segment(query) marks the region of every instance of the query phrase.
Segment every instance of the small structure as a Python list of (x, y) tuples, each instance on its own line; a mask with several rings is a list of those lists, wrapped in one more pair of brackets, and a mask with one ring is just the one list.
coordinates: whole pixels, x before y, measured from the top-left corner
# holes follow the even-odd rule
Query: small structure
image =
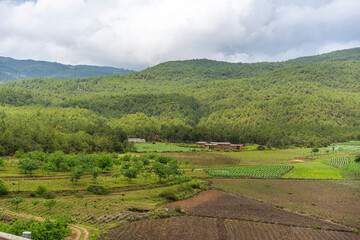
[(201, 142), (196, 142), (196, 145), (200, 146), (204, 146), (208, 143), (207, 142), (203, 142), (199, 141)]
[(128, 142), (140, 143), (144, 143), (147, 141), (145, 139), (137, 138), (128, 138)]
[(237, 144), (232, 144), (229, 142), (197, 142), (195, 143), (199, 146), (203, 146), (209, 149), (220, 150), (233, 150), (244, 151), (245, 149), (245, 145)]

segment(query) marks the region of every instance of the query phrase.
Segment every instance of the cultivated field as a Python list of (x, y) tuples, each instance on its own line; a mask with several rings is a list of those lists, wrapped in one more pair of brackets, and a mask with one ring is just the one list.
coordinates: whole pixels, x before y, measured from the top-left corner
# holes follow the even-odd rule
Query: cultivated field
[[(66, 214), (90, 232), (90, 239), (258, 239), (360, 239), (356, 233), (360, 227), (360, 190), (358, 165), (354, 162), (355, 152), (321, 150), (317, 153), (311, 153), (311, 149), (292, 149), (236, 152), (200, 151), (176, 151), (173, 144), (146, 144), (150, 146), (160, 146), (164, 149), (150, 150), (164, 152), (157, 154), (140, 153), (114, 156), (113, 164), (101, 170), (95, 175), (87, 169), (76, 182), (69, 181), (74, 175), (74, 170), (67, 168), (57, 170), (41, 168), (26, 173), (18, 167), (21, 159), (15, 158), (3, 158), (4, 164), (0, 168), (0, 174), (9, 193), (0, 198), (0, 208), (8, 210), (0, 213), (1, 223), (10, 224), (21, 217), (14, 217), (13, 213), (22, 213), (39, 217), (52, 218), (58, 214)], [(98, 195), (86, 190), (90, 185), (100, 185), (109, 191), (103, 195)], [(8, 200), (20, 196), (24, 201), (17, 205), (13, 204)], [(45, 203), (53, 198), (57, 203), (49, 208)], [(47, 195), (39, 193), (39, 187), (46, 188)], [(134, 170), (138, 171), (135, 176), (131, 175)], [(167, 149), (163, 146), (172, 147), (173, 151)], [(95, 161), (91, 156), (87, 156), (91, 161)], [(68, 161), (66, 154), (63, 161)], [(45, 161), (42, 166), (47, 166)]]

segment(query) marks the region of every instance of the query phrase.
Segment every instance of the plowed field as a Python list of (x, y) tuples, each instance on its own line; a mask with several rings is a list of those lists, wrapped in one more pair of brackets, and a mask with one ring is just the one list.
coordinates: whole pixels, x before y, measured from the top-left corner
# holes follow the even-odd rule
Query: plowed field
[(149, 219), (131, 223), (125, 226), (115, 229), (98, 240), (103, 240), (107, 239), (114, 240), (142, 240), (146, 239), (157, 240), (242, 240), (287, 240), (291, 239), (298, 240), (356, 240), (360, 236), (347, 232), (341, 232), (322, 230), (317, 230), (309, 228), (293, 227), (282, 226), (275, 224), (270, 224), (258, 223), (235, 220), (225, 220), (212, 218), (192, 217), (175, 217), (162, 220)]
[(173, 203), (168, 205), (170, 207), (180, 206), (188, 211), (188, 216), (163, 219), (149, 219), (131, 223), (115, 229), (99, 239), (102, 240), (108, 239), (115, 240), (125, 239), (136, 240), (145, 239), (170, 240), (193, 240), (246, 240), (250, 239), (255, 240), (286, 240), (290, 239), (309, 240), (353, 240), (360, 239), (359, 235), (350, 232), (348, 228), (305, 216), (299, 215), (278, 209), (276, 209), (269, 205), (263, 204), (247, 198), (229, 195), (222, 192), (211, 190), (213, 191), (207, 191), (193, 198)]

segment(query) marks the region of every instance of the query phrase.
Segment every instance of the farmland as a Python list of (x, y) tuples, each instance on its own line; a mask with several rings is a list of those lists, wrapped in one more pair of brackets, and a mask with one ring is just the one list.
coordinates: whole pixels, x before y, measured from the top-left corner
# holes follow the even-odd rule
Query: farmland
[(279, 178), (285, 174), (292, 169), (292, 166), (286, 165), (276, 165), (274, 166), (259, 166), (237, 167), (219, 168), (209, 169), (205, 169), (205, 171), (209, 173), (211, 176), (222, 177), (238, 177), (261, 178)]
[[(304, 236), (312, 236), (317, 239), (325, 239), (328, 235), (334, 238), (353, 239), (356, 235), (352, 232), (360, 228), (359, 209), (359, 176), (349, 173), (358, 173), (358, 165), (354, 161), (354, 152), (320, 150), (317, 154), (306, 148), (280, 149), (275, 150), (235, 152), (207, 151), (177, 151), (176, 147), (185, 148), (180, 145), (157, 143), (145, 145), (162, 147), (145, 153), (123, 154), (109, 154), (71, 155), (33, 153), (17, 158), (4, 158), (0, 173), (9, 193), (0, 198), (0, 207), (14, 212), (47, 218), (66, 213), (80, 226), (84, 227), (90, 231), (90, 239), (122, 238), (141, 239), (146, 236), (152, 239), (165, 239), (170, 236), (175, 240), (188, 235), (190, 239), (204, 239), (206, 229), (210, 229), (208, 239), (212, 239), (211, 235), (220, 236), (213, 239), (235, 239), (241, 238), (266, 239), (277, 239), (300, 238)], [(42, 156), (39, 163), (41, 167), (30, 173), (19, 168), (20, 161), (36, 156)], [(75, 182), (70, 181), (75, 172), (67, 167), (75, 162), (79, 166), (83, 166), (83, 175)], [(97, 195), (87, 190), (90, 185), (97, 185), (109, 190), (107, 194)], [(59, 169), (47, 167), (56, 161), (55, 156), (60, 156), (63, 162)], [(3, 210), (2, 217), (5, 224), (13, 223), (14, 219)], [(18, 205), (13, 205), (9, 201), (17, 196), (26, 200)], [(51, 209), (45, 205), (49, 197), (57, 202)], [(126, 174), (136, 170), (140, 170), (134, 178)], [(98, 168), (98, 176), (94, 177), (92, 170), (94, 166)], [(39, 194), (40, 186), (50, 194)], [(218, 189), (223, 191), (203, 191), (210, 188)], [(108, 161), (112, 164), (100, 169)], [(186, 230), (180, 226), (191, 224)]]

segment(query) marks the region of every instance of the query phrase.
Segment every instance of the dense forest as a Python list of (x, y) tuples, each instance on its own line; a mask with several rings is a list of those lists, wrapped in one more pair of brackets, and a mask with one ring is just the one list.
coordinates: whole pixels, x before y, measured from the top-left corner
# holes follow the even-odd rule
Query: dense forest
[(212, 61), (206, 59), (166, 62), (140, 72), (118, 75), (77, 79), (46, 79), (38, 78), (9, 82), (0, 84), (0, 118), (0, 134), (1, 154), (13, 154), (18, 148), (25, 151), (42, 150), (50, 152), (60, 150), (67, 152), (80, 151), (88, 152), (122, 150), (123, 146), (114, 146), (114, 138), (119, 138), (121, 143), (129, 136), (176, 142), (191, 142), (200, 140), (215, 141), (230, 141), (234, 143), (253, 143), (276, 147), (301, 146), (325, 146), (334, 142), (360, 139), (360, 47), (311, 57), (305, 57), (283, 62), (269, 63), (231, 63)]

